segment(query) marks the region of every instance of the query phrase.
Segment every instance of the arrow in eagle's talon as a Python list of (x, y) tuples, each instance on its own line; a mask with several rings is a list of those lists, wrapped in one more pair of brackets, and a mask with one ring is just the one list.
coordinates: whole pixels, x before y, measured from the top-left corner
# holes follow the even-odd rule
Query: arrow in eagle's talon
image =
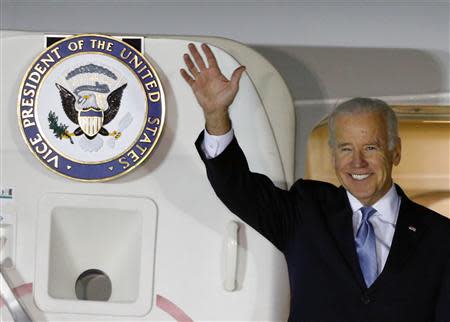
[(122, 132), (114, 131), (109, 135), (112, 136), (117, 140), (120, 136), (121, 136)]

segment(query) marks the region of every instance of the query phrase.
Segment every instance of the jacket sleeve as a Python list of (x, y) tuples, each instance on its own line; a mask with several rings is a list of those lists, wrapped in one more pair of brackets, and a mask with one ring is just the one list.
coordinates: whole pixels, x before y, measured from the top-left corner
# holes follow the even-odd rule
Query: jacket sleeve
[(247, 161), (235, 137), (220, 155), (212, 159), (206, 159), (200, 147), (203, 140), (203, 133), (201, 133), (196, 142), (198, 152), (205, 165), (208, 178), (216, 194), (227, 207), (231, 211), (273, 243), (277, 248), (283, 251), (285, 247), (287, 238), (295, 229), (299, 220), (297, 209), (298, 196), (296, 196), (295, 187), (288, 191), (277, 188), (270, 179), (264, 175), (256, 173), (252, 173), (249, 169)]

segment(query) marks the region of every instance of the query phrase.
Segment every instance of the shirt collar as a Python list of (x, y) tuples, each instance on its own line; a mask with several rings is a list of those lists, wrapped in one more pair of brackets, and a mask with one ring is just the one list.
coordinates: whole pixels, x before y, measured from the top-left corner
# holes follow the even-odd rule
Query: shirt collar
[[(375, 209), (382, 220), (390, 223), (395, 225), (397, 220), (400, 198), (398, 194), (394, 184), (393, 184), (387, 193), (374, 204), (371, 206)], [(361, 202), (348, 191), (346, 191), (350, 204), (353, 213), (357, 212), (360, 208), (364, 206)]]

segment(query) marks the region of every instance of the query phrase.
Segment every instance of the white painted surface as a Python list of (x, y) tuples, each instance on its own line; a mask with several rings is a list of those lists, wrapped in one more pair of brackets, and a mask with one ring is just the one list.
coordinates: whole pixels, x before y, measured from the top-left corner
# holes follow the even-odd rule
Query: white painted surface
[[(214, 194), (206, 178), (204, 167), (192, 143), (202, 128), (203, 117), (190, 89), (179, 74), (179, 60), (187, 45), (186, 40), (160, 39), (146, 39), (147, 55), (158, 72), (166, 94), (166, 122), (164, 132), (156, 149), (144, 164), (134, 171), (113, 181), (104, 183), (82, 183), (66, 179), (49, 171), (31, 154), (22, 138), (17, 124), (16, 103), (21, 79), (32, 60), (43, 49), (44, 39), (42, 34), (25, 34), (18, 33), (2, 39), (2, 59), (0, 68), (2, 75), (9, 82), (1, 82), (0, 97), (1, 178), (2, 184), (14, 188), (14, 199), (17, 215), (16, 285), (35, 281), (34, 272), (37, 262), (35, 247), (38, 237), (36, 227), (39, 221), (38, 200), (47, 193), (55, 193), (151, 198), (157, 206), (158, 218), (154, 281), (153, 304), (157, 294), (166, 297), (182, 309), (196, 321), (277, 321), (286, 319), (289, 305), (289, 288), (284, 257), (271, 244), (252, 229), (243, 224), (239, 232), (240, 245), (238, 251), (237, 287), (233, 293), (223, 290), (223, 279), (221, 251), (223, 246), (223, 234), (229, 221), (238, 219), (225, 208)], [(234, 123), (242, 145), (247, 152), (251, 168), (256, 171), (269, 174), (274, 180), (281, 183), (285, 181), (277, 146), (259, 96), (248, 76), (244, 75), (241, 84), (242, 90), (233, 107)], [(26, 295), (24, 301), (35, 319), (55, 321), (67, 320), (78, 321), (96, 320), (121, 321), (123, 317), (108, 315), (85, 315), (43, 312), (36, 307), (31, 296)], [(222, 50), (214, 48), (227, 76), (239, 64)], [(171, 321), (171, 316), (155, 307), (142, 319), (154, 321)], [(26, 42), (28, 50), (18, 50)], [(137, 319), (127, 316), (127, 320)]]

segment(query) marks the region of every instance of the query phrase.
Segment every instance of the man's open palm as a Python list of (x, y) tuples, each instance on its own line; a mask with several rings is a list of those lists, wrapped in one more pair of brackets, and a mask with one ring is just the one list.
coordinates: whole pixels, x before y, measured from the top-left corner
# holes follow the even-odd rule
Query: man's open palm
[(206, 57), (208, 66), (205, 63), (194, 44), (189, 44), (189, 50), (193, 59), (187, 53), (183, 57), (186, 65), (189, 71), (189, 73), (184, 69), (180, 70), (182, 76), (191, 87), (206, 117), (211, 116), (215, 117), (221, 115), (226, 114), (237, 93), (239, 86), (239, 81), (245, 67), (241, 66), (234, 71), (230, 80), (224, 76), (218, 66), (216, 59), (208, 45), (205, 44), (201, 45)]

